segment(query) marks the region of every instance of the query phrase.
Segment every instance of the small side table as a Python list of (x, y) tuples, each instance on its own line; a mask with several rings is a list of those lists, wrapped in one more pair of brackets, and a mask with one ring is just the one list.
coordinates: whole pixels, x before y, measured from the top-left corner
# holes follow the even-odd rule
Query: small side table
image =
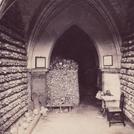
[(102, 101), (103, 115), (104, 116), (105, 116), (107, 108), (107, 107), (111, 107), (113, 103), (116, 103), (118, 101), (116, 97), (115, 96), (111, 96), (105, 95), (103, 96), (101, 96)]

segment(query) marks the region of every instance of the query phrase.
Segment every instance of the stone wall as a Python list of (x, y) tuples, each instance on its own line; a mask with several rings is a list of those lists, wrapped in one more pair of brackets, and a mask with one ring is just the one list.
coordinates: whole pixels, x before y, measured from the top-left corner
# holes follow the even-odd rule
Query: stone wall
[(27, 89), (27, 71), (26, 67), (27, 65), (26, 46), (24, 42), (20, 40), (19, 36), (16, 35), (11, 32), (12, 31), (4, 32), (8, 29), (3, 29), (1, 25), (0, 30), (0, 133), (2, 133), (6, 131), (17, 119), (23, 115), (23, 113), (27, 111), (27, 100), (28, 96)]
[(128, 19), (127, 21), (128, 25), (128, 29), (125, 36), (123, 38), (123, 42), (121, 50), (122, 52), (121, 69), (120, 75), (121, 83), (121, 89), (125, 94), (125, 103), (126, 101), (125, 108), (125, 113), (132, 122), (134, 123), (134, 23), (133, 18), (134, 20), (134, 13), (133, 15), (134, 9), (134, 2), (130, 4), (131, 6), (128, 10)]

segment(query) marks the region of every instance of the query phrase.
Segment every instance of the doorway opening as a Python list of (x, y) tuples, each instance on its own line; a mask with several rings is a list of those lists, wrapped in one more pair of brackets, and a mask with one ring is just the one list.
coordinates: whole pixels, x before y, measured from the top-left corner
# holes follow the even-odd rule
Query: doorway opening
[(74, 60), (78, 65), (78, 75), (79, 89), (80, 103), (89, 104), (93, 103), (95, 100), (95, 96), (98, 90), (97, 86), (98, 72), (99, 64), (98, 55), (95, 47), (93, 42), (90, 38), (87, 33), (86, 33), (77, 26), (75, 25), (73, 26), (71, 26), (68, 30), (63, 33), (61, 37), (57, 40), (54, 46), (51, 57), (51, 63), (55, 57), (59, 57), (62, 59), (67, 59)]

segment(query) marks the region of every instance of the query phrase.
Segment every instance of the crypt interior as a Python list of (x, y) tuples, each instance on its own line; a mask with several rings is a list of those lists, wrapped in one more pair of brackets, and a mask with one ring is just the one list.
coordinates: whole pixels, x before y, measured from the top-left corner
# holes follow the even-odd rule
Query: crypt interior
[[(56, 132), (64, 134), (68, 133), (73, 134), (87, 133), (100, 134), (100, 130), (104, 134), (132, 134), (134, 129), (134, 12), (134, 0), (0, 0), (0, 134), (41, 134), (45, 133), (52, 134)], [(120, 95), (124, 92), (124, 101), (123, 110), (126, 122), (126, 126), (120, 125), (114, 125), (109, 127), (106, 113), (102, 113), (101, 109), (104, 108), (100, 99), (96, 98), (96, 94), (100, 91), (106, 93), (108, 90), (116, 99), (113, 104), (114, 106), (119, 106), (120, 100)], [(97, 126), (98, 130), (95, 129)]]

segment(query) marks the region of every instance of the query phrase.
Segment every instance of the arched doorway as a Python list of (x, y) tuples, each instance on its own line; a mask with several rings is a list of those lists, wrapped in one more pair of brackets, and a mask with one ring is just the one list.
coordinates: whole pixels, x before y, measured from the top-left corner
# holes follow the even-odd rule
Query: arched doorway
[(88, 104), (94, 100), (95, 96), (96, 93), (98, 89), (97, 88), (98, 69), (99, 67), (98, 55), (95, 47), (93, 42), (87, 34), (77, 26), (75, 25), (73, 25), (61, 35), (61, 36), (56, 42), (53, 49), (51, 56), (51, 60), (52, 62), (55, 57), (59, 57), (65, 59), (69, 59), (73, 60), (78, 63), (79, 68), (78, 72), (79, 82), (80, 103)]

